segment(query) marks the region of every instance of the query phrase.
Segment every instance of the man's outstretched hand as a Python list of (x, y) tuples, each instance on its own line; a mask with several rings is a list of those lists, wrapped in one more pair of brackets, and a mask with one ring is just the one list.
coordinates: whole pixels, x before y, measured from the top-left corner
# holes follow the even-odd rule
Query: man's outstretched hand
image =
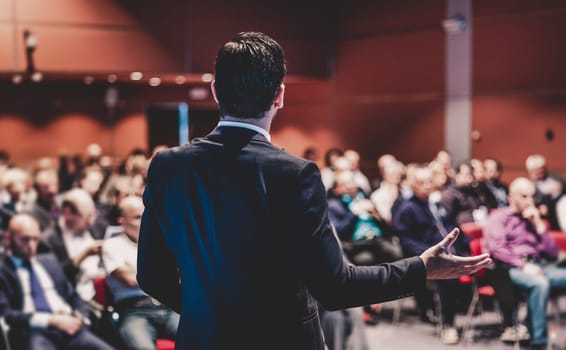
[(470, 257), (465, 257), (454, 255), (450, 253), (450, 248), (457, 238), (460, 231), (456, 228), (443, 238), (444, 239), (421, 254), (420, 257), (423, 261), (425, 265), (427, 273), (427, 279), (448, 279), (457, 278), (463, 275), (467, 275), (472, 274), (481, 269), (492, 265), (492, 261), (488, 254), (483, 254)]

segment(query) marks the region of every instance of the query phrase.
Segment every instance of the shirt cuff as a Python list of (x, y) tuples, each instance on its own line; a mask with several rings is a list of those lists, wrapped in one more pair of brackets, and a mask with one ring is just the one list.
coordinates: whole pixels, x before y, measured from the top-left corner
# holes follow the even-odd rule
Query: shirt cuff
[(51, 315), (50, 313), (38, 312), (39, 313), (34, 313), (30, 319), (29, 323), (31, 328), (40, 329), (44, 329), (48, 328)]

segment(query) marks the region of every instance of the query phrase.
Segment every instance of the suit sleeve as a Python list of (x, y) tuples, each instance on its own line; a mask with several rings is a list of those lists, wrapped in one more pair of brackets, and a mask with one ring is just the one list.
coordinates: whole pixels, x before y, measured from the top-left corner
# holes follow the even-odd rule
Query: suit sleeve
[(8, 325), (15, 328), (22, 329), (28, 329), (30, 320), (32, 316), (32, 313), (27, 313), (17, 309), (12, 306), (16, 297), (14, 288), (12, 284), (8, 279), (4, 272), (0, 278), (0, 313), (5, 319)]
[(298, 192), (296, 216), (298, 240), (297, 251), (298, 264), (306, 284), (311, 292), (323, 306), (329, 310), (333, 310), (387, 301), (410, 295), (417, 289), (423, 287), (426, 279), (426, 272), (422, 260), (418, 257), (404, 259), (393, 263), (374, 266), (364, 266), (357, 267), (347, 263), (344, 258), (337, 239), (332, 230), (328, 217), (328, 207), (325, 193), (318, 169), (313, 163), (308, 163), (298, 174)]
[(155, 157), (152, 161), (148, 175), (148, 183), (143, 196), (145, 208), (142, 219), (138, 244), (137, 279), (140, 288), (148, 294), (175, 311), (179, 313), (181, 309), (181, 295), (177, 263), (172, 252), (169, 247), (162, 232), (153, 209), (155, 205), (154, 199), (152, 195), (152, 191), (155, 180), (157, 169), (156, 169), (158, 157)]

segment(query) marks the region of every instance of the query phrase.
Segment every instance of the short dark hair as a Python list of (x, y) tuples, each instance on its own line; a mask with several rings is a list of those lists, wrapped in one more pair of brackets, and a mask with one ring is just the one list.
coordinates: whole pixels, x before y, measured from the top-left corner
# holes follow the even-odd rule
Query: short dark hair
[(232, 116), (242, 118), (257, 118), (262, 117), (264, 112), (269, 110), (280, 87), (286, 72), (283, 50), (277, 42), (265, 34), (254, 32), (243, 32), (236, 36), (219, 50), (216, 58), (215, 71), (215, 87), (221, 116)]

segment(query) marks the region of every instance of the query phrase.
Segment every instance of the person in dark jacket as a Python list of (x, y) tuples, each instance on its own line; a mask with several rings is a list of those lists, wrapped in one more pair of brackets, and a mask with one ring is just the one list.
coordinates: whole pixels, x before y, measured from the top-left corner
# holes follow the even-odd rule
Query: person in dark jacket
[(328, 311), (376, 303), (409, 295), (424, 284), (426, 279), (450, 278), (476, 270), (492, 262), (487, 255), (467, 258), (446, 254), (444, 250), (456, 240), (458, 231), (454, 231), (420, 256), (378, 266), (355, 266), (347, 264), (327, 215), (328, 206), (318, 167), (312, 162), (293, 156), (271, 144), (269, 130), (276, 112), (283, 107), (285, 88), (283, 81), (285, 73), (284, 54), (278, 43), (262, 33), (240, 33), (218, 51), (214, 80), (211, 87), (220, 110), (220, 123), (210, 134), (189, 144), (158, 153), (151, 161), (144, 196), (145, 205), (138, 246), (138, 281), (141, 289), (181, 314), (175, 345), (180, 349), (324, 349), (315, 297)]

